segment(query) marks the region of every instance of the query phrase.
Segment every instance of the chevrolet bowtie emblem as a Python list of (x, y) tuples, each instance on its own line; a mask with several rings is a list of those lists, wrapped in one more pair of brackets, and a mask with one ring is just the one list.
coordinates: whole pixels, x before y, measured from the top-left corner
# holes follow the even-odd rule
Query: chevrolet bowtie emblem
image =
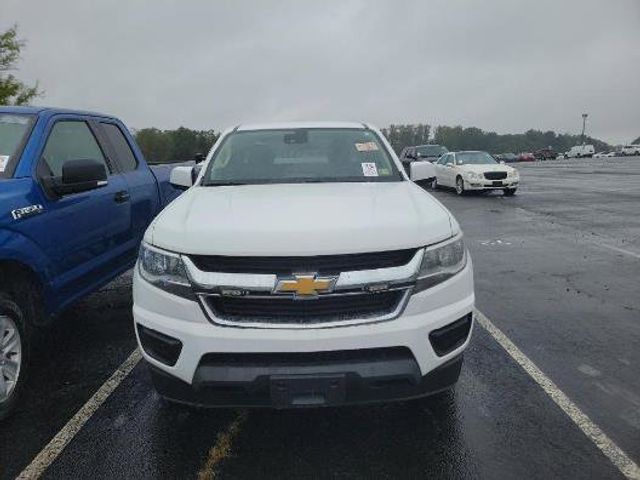
[(316, 296), (320, 293), (326, 293), (332, 291), (337, 280), (337, 276), (318, 277), (314, 274), (297, 274), (290, 278), (278, 279), (274, 291), (276, 293), (292, 293), (297, 297), (312, 297)]

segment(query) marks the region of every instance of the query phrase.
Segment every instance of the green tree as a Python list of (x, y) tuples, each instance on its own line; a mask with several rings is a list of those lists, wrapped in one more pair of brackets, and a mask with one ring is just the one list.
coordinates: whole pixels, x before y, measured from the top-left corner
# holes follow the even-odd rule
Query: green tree
[(151, 163), (166, 163), (179, 162), (193, 160), (198, 152), (206, 155), (217, 139), (218, 135), (214, 130), (192, 130), (184, 127), (180, 127), (175, 130), (160, 130), (156, 128), (147, 128), (139, 130), (135, 133), (135, 138), (147, 161)]
[(405, 147), (425, 144), (429, 143), (431, 128), (429, 124), (413, 124), (395, 125), (391, 124), (388, 128), (382, 130), (382, 132), (397, 153), (398, 153)]
[(20, 58), (20, 53), (25, 44), (23, 40), (18, 39), (17, 32), (17, 24), (0, 34), (0, 105), (24, 105), (28, 104), (35, 98), (43, 94), (38, 87), (37, 81), (35, 86), (28, 86), (19, 80), (12, 74), (8, 73), (17, 69), (16, 65)]

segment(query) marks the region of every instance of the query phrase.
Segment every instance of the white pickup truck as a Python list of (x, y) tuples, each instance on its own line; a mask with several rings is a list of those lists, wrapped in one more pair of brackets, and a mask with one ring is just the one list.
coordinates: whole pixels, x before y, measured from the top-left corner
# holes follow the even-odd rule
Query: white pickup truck
[(409, 179), (386, 139), (371, 125), (352, 123), (297, 123), (264, 125), (242, 125), (226, 131), (214, 145), (195, 181), (191, 167), (178, 167), (172, 173), (172, 184), (187, 190), (155, 219), (146, 232), (135, 272), (133, 314), (137, 338), (158, 392), (169, 401), (206, 406), (269, 406), (278, 408), (348, 404), (414, 398), (448, 390), (456, 384), (473, 325), (474, 294), (472, 264), (458, 223), (443, 205)]

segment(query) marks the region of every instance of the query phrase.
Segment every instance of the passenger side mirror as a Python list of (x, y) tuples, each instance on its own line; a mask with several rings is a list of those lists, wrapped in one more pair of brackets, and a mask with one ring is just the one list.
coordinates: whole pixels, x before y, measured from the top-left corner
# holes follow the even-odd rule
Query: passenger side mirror
[(50, 187), (58, 196), (92, 190), (107, 185), (107, 172), (104, 164), (98, 161), (90, 159), (67, 160), (62, 167), (62, 176), (53, 178), (49, 181)]
[(416, 182), (422, 180), (428, 180), (432, 179), (436, 177), (435, 168), (433, 164), (429, 162), (415, 162), (410, 164), (410, 172), (409, 176), (412, 181)]
[(172, 169), (170, 176), (170, 184), (177, 189), (182, 190), (186, 190), (192, 186), (194, 182), (193, 173), (194, 167), (180, 166)]
[(202, 153), (195, 153), (194, 158), (194, 159), (196, 163), (200, 163), (204, 161), (205, 159), (205, 155)]

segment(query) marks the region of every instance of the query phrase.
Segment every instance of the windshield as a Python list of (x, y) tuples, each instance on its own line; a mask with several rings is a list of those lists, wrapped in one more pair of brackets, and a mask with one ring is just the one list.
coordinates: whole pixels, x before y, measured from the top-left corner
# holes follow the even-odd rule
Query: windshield
[(18, 155), (18, 151), (21, 146), (24, 139), (30, 129), (34, 115), (14, 114), (0, 114), (0, 177), (4, 177), (8, 175), (10, 161)]
[(495, 164), (497, 163), (493, 157), (487, 153), (483, 152), (462, 152), (456, 154), (457, 163), (461, 165), (468, 164)]
[(234, 132), (227, 136), (220, 148), (216, 151), (203, 178), (202, 185), (327, 182), (360, 182), (401, 181), (402, 178), (387, 151), (373, 131), (361, 129), (294, 129), (290, 130), (263, 130)]
[(438, 145), (427, 145), (423, 146), (416, 147), (416, 153), (423, 157), (438, 157), (445, 153), (449, 152), (445, 147)]

